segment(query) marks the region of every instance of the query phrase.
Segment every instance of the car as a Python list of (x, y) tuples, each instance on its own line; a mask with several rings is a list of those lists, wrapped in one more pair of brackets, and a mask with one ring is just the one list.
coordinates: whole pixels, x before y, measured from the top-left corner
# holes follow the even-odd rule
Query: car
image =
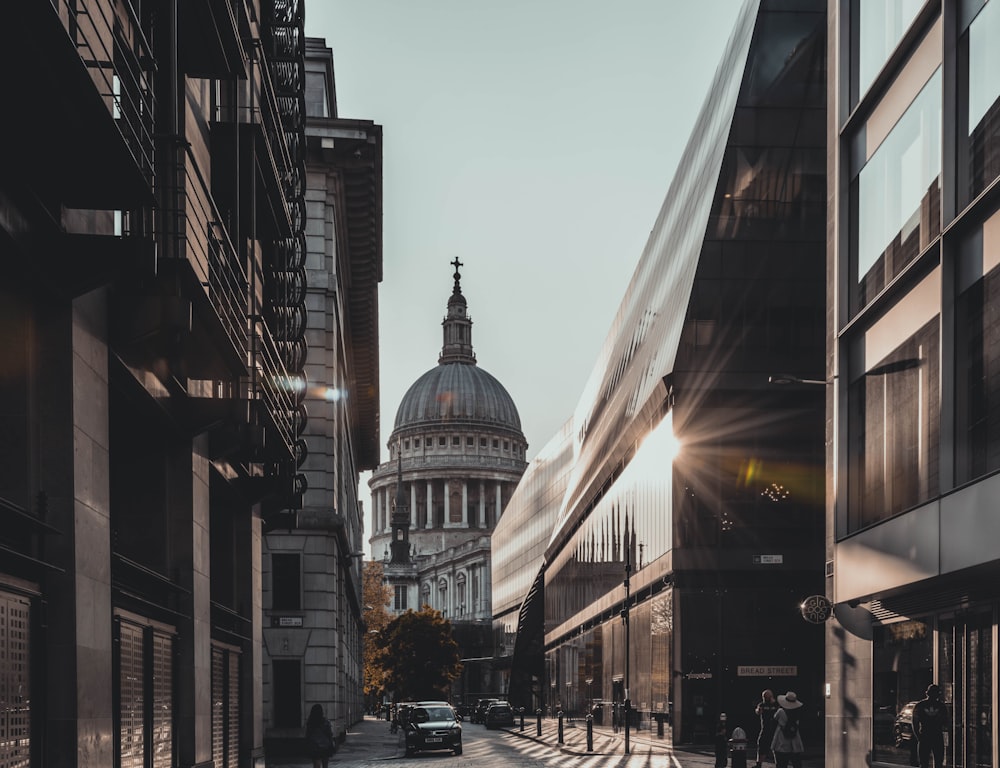
[(509, 704), (503, 702), (491, 705), (488, 709), (485, 716), (484, 723), (487, 729), (498, 727), (513, 727), (514, 723), (514, 715), (513, 710)]
[(904, 705), (896, 716), (893, 726), (893, 737), (896, 748), (901, 748), (915, 745), (915, 736), (913, 731), (912, 722), (913, 709), (917, 701), (910, 701)]
[(445, 703), (418, 703), (409, 711), (407, 721), (404, 727), (405, 749), (406, 756), (410, 756), (418, 752), (434, 750), (450, 750), (456, 755), (462, 754), (462, 728), (458, 717), (452, 707)]
[(501, 702), (501, 700), (496, 698), (485, 698), (477, 700), (478, 701), (470, 716), (470, 721), (474, 723), (483, 723), (484, 721), (486, 712), (492, 704)]

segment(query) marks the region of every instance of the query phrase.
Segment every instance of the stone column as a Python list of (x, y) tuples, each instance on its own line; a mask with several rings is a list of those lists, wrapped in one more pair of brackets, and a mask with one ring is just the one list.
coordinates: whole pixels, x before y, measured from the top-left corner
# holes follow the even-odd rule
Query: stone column
[(410, 488), (410, 501), (411, 529), (415, 530), (418, 524), (417, 513), (417, 502), (416, 483), (411, 481)]
[(444, 482), (444, 502), (443, 523), (443, 527), (448, 527), (451, 525), (450, 520), (450, 494), (449, 483), (446, 479)]
[(485, 480), (480, 480), (479, 487), (479, 509), (477, 523), (477, 527), (488, 527), (486, 517), (486, 487)]
[(428, 479), (427, 484), (426, 515), (425, 528), (429, 529), (433, 527), (433, 481)]
[(502, 484), (499, 480), (496, 485), (495, 502), (494, 527), (499, 522), (502, 510)]
[(468, 485), (467, 481), (462, 481), (462, 524), (464, 528), (469, 528), (468, 507)]

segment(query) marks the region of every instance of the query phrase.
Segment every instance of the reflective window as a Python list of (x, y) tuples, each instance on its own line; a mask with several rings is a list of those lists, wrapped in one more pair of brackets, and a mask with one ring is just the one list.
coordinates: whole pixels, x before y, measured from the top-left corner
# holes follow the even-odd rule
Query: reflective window
[(853, 0), (851, 14), (856, 44), (852, 46), (854, 57), (852, 72), (852, 104), (857, 103), (860, 96), (866, 91), (889, 58), (923, 5), (925, 0)]
[(959, 285), (960, 294), (956, 306), (956, 398), (955, 402), (956, 434), (956, 480), (961, 483), (977, 478), (1000, 468), (1000, 309), (1000, 213), (993, 216), (981, 229), (962, 242), (960, 249)]
[(938, 494), (939, 454), (939, 351), (940, 275), (936, 270), (852, 345), (850, 365), (852, 380), (849, 389), (849, 428), (850, 451), (848, 530), (854, 532), (929, 499)]
[(960, 42), (960, 76), (964, 87), (960, 92), (960, 99), (964, 96), (966, 104), (959, 103), (959, 140), (964, 161), (958, 163), (959, 189), (963, 202), (969, 202), (1000, 174), (1000, 78), (996, 77), (1000, 69), (1000, 47), (996, 44), (1000, 36), (1000, 0), (992, 0), (985, 4), (962, 35)]
[(933, 673), (933, 632), (930, 623), (920, 620), (911, 620), (874, 627), (872, 673), (873, 715), (873, 757), (880, 763), (908, 766), (915, 764), (916, 743), (912, 730), (912, 703), (923, 698), (926, 686), (935, 681)]
[(941, 76), (939, 68), (875, 151), (859, 170), (851, 185), (853, 259), (856, 281), (852, 308), (856, 311), (865, 305), (910, 263), (940, 232), (941, 106)]

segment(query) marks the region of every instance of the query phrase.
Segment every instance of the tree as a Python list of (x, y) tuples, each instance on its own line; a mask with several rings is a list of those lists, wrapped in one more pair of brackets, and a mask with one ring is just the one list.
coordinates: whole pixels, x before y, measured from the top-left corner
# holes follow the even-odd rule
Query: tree
[(441, 613), (426, 605), (418, 612), (409, 610), (393, 619), (382, 633), (382, 646), (378, 658), (384, 674), (385, 687), (393, 692), (394, 700), (446, 699), (452, 681), (461, 675), (462, 669), (458, 645), (454, 639), (451, 624)]
[(363, 692), (371, 709), (375, 709), (380, 701), (382, 692), (384, 688), (382, 668), (377, 659), (381, 645), (380, 638), (392, 618), (388, 608), (392, 595), (391, 588), (384, 583), (384, 571), (381, 561), (365, 561), (362, 579), (362, 592), (364, 608), (363, 619), (366, 630), (363, 645)]

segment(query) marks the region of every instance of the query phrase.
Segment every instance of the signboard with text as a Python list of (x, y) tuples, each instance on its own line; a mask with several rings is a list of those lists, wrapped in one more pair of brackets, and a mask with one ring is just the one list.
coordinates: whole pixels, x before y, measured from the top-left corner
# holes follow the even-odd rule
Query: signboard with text
[(737, 669), (738, 676), (742, 677), (755, 676), (769, 677), (773, 676), (792, 677), (797, 676), (797, 665), (740, 665)]

